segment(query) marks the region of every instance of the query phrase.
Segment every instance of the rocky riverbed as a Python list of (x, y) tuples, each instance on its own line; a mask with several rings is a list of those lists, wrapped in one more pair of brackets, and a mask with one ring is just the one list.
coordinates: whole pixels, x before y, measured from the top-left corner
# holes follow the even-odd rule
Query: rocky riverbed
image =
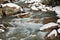
[[(4, 1), (0, 1), (1, 6), (0, 9), (1, 10), (0, 13), (0, 25), (1, 23), (0, 28), (0, 40), (55, 40), (59, 40), (59, 38), (60, 36), (57, 37), (56, 38), (56, 39), (54, 39), (53, 38), (55, 38), (55, 37), (53, 37), (52, 39), (48, 39), (46, 39), (47, 35), (52, 31), (47, 32), (49, 31), (45, 32), (41, 31), (40, 28), (44, 25), (49, 23), (52, 22), (56, 23), (58, 18), (60, 17), (60, 15), (59, 17), (60, 13), (59, 14), (60, 9), (59, 11), (56, 11), (60, 8), (59, 6), (55, 7), (52, 7), (52, 4), (50, 5), (48, 5), (51, 0), (49, 2), (48, 0), (45, 2), (44, 3), (45, 0), (34, 0), (28, 1), (30, 0), (26, 1), (28, 0), (13, 0), (15, 1), (11, 0), (4, 0), (6, 1), (2, 0)], [(57, 3), (57, 4), (53, 4), (55, 6), (56, 5), (60, 3)], [(57, 15), (58, 13), (58, 16), (55, 15)]]

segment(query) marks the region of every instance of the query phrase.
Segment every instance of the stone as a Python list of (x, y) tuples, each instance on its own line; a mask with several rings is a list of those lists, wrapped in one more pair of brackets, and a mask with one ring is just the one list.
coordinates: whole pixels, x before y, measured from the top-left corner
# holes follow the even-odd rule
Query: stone
[(3, 9), (1, 7), (0, 9), (0, 15), (2, 18), (3, 15), (3, 11), (2, 13)]
[(57, 40), (57, 35), (58, 35), (56, 30), (53, 30), (45, 36), (46, 40)]
[(58, 24), (56, 23), (51, 22), (51, 23), (46, 24), (41, 27), (40, 30), (45, 32), (48, 31), (48, 32), (53, 30), (54, 29), (58, 28)]
[(57, 18), (44, 18), (43, 20), (42, 18), (42, 23), (45, 24), (52, 22), (56, 22)]
[(26, 13), (22, 13), (14, 15), (18, 18), (27, 18), (31, 16), (31, 13), (27, 12)]
[(38, 11), (40, 10), (36, 7), (34, 6), (33, 6), (31, 6), (31, 10)]
[(0, 0), (0, 4), (5, 2), (7, 0)]
[(56, 13), (58, 16), (60, 13), (60, 6), (56, 6), (54, 7), (53, 8), (53, 9)]
[(20, 10), (15, 8), (16, 7), (9, 7), (7, 6), (3, 8), (3, 12), (4, 11), (6, 16), (8, 16), (12, 15), (17, 14), (17, 12)]

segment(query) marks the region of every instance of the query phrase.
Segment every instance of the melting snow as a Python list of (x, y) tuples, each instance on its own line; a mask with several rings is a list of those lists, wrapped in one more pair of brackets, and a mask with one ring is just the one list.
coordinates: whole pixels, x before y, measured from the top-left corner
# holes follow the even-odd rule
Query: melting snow
[(50, 37), (51, 35), (55, 35), (55, 38), (57, 36), (57, 32), (58, 31), (54, 30), (46, 37)]
[(51, 23), (46, 24), (41, 27), (40, 30), (43, 30), (49, 28), (53, 26), (57, 26), (59, 24), (55, 23), (51, 22)]

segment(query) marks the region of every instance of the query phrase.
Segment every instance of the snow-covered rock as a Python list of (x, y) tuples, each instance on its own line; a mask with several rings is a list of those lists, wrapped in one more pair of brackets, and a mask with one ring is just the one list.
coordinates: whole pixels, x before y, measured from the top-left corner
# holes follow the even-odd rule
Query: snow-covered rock
[(7, 3), (5, 4), (1, 4), (3, 8), (4, 7), (6, 6), (11, 7), (16, 7), (18, 9), (21, 7), (13, 3)]
[(58, 31), (54, 30), (50, 33), (49, 33), (47, 37), (50, 37), (55, 36), (56, 38), (57, 34), (57, 32)]
[(0, 40), (2, 40), (1, 38)]
[(60, 19), (59, 20), (58, 18), (57, 23), (60, 23)]
[(0, 17), (1, 19), (3, 15), (3, 11), (2, 13), (3, 9), (1, 7), (0, 9)]
[(0, 29), (0, 33), (5, 32), (5, 31), (6, 30)]
[(12, 3), (7, 3), (5, 4), (1, 4), (5, 13), (6, 16), (10, 16), (14, 14), (18, 14), (16, 13), (23, 11), (23, 7), (22, 9), (19, 5)]
[(25, 3), (29, 3), (38, 2), (42, 2), (42, 0), (28, 0), (26, 1), (25, 2)]
[(46, 7), (46, 9), (50, 11), (54, 11), (52, 7)]
[(31, 16), (32, 14), (33, 13), (25, 12), (27, 13), (22, 13), (14, 15), (15, 16), (18, 18), (27, 18)]
[(60, 28), (56, 31), (58, 31), (59, 34), (60, 32)]
[(40, 9), (42, 10), (40, 11), (47, 12), (47, 10), (45, 9)]
[(58, 19), (57, 22), (59, 24), (58, 27), (60, 27), (60, 19)]
[(59, 15), (55, 15), (60, 18), (60, 14)]
[(40, 6), (36, 8), (41, 9), (44, 7)]
[(51, 22), (51, 23), (46, 24), (41, 27), (40, 30), (42, 31), (46, 31), (44, 30), (48, 31), (48, 30), (56, 28), (58, 25), (59, 24), (55, 23)]
[(37, 11), (39, 10), (37, 7), (33, 6), (32, 5), (31, 9)]
[(55, 6), (57, 7), (53, 7), (53, 10), (57, 13), (55, 14), (60, 14), (60, 6)]

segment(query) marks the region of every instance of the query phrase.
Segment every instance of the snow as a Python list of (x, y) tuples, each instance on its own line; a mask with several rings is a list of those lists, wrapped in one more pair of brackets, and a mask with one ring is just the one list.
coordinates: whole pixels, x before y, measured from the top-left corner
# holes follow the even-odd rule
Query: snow
[(21, 13), (21, 15), (31, 14), (28, 12), (24, 13)]
[(32, 6), (31, 9), (34, 10), (38, 11), (38, 8), (34, 6)]
[(40, 0), (28, 0), (26, 1), (25, 2), (25, 3), (29, 3), (38, 2), (43, 2)]
[(1, 4), (3, 8), (4, 7), (6, 6), (11, 7), (16, 7), (18, 9), (21, 7), (13, 3), (7, 3), (5, 4)]
[(1, 38), (0, 40), (2, 40)]
[(60, 28), (56, 31), (58, 31), (59, 34), (60, 32)]
[(5, 32), (5, 30), (1, 29), (0, 28), (0, 32)]
[(45, 9), (41, 9), (41, 11), (47, 12), (47, 10)]
[(55, 6), (57, 7), (53, 7), (53, 10), (57, 13), (55, 14), (60, 14), (60, 6)]
[(41, 27), (40, 30), (43, 30), (49, 28), (53, 26), (57, 26), (59, 24), (55, 23), (51, 22), (51, 23), (46, 24)]
[(56, 15), (56, 16), (60, 18), (60, 15)]
[(57, 23), (60, 23), (60, 19), (59, 20), (58, 18)]
[(47, 10), (54, 11), (52, 7), (46, 7)]
[(44, 7), (40, 6), (36, 8), (41, 9)]
[(49, 34), (48, 35), (47, 37), (49, 37), (53, 35), (55, 35), (55, 38), (57, 36), (57, 32), (58, 31), (54, 30)]

